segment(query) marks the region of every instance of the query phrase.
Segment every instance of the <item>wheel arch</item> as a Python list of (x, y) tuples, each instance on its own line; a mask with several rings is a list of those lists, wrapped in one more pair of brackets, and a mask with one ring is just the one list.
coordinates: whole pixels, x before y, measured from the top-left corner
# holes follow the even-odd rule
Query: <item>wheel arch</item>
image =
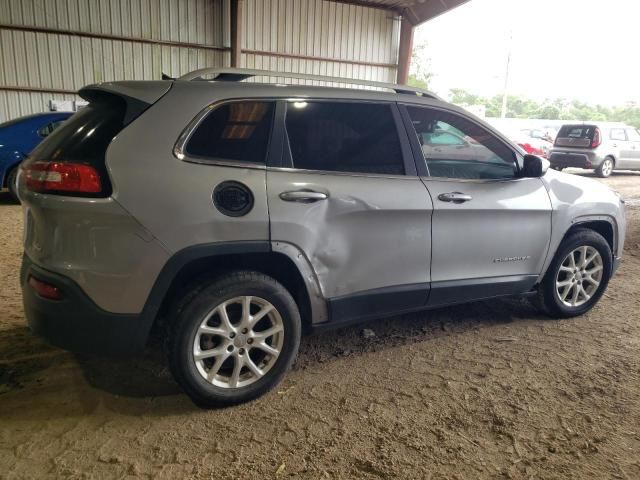
[(257, 241), (253, 242), (229, 242), (200, 245), (189, 247), (173, 255), (159, 274), (143, 310), (143, 317), (147, 324), (149, 330), (160, 327), (167, 319), (167, 314), (179, 299), (198, 282), (221, 275), (231, 270), (253, 270), (270, 276), (283, 284), (293, 297), (300, 310), (304, 332), (310, 331), (312, 322), (323, 321), (326, 317), (326, 303), (320, 292), (315, 276), (305, 257), (297, 253), (295, 247), (277, 242)]
[(617, 224), (614, 218), (607, 215), (600, 215), (596, 216), (582, 216), (573, 220), (562, 236), (560, 240), (555, 247), (549, 254), (544, 269), (539, 278), (539, 282), (543, 278), (558, 250), (564, 242), (567, 237), (575, 231), (579, 229), (589, 229), (594, 231), (603, 236), (609, 245), (613, 256), (616, 255), (618, 244), (617, 231), (618, 233)]
[(21, 163), (24, 157), (17, 152), (13, 152), (13, 156), (8, 158), (10, 159), (5, 162), (3, 168), (0, 168), (0, 188), (8, 188), (8, 179), (11, 172), (19, 168)]
[(560, 245), (564, 241), (567, 236), (577, 229), (589, 229), (594, 231), (603, 236), (609, 245), (613, 256), (617, 250), (616, 223), (614, 219), (608, 216), (595, 216), (593, 217), (582, 217), (574, 222), (568, 229), (563, 236)]

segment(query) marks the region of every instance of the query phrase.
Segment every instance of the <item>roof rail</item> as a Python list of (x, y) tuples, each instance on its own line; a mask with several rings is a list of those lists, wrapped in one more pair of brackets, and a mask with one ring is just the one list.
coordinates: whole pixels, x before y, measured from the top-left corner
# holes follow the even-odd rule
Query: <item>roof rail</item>
[[(278, 72), (263, 70), (240, 69), (228, 68), (205, 68), (196, 70), (177, 78), (177, 80), (184, 81), (200, 80), (233, 81), (238, 82), (256, 76), (264, 76), (299, 79), (319, 81), (351, 85), (359, 85), (384, 89), (392, 90), (399, 94), (404, 94), (420, 96), (442, 100), (435, 94), (426, 90), (409, 86), (382, 82), (336, 77), (288, 72)], [(204, 79), (204, 75), (211, 78)]]

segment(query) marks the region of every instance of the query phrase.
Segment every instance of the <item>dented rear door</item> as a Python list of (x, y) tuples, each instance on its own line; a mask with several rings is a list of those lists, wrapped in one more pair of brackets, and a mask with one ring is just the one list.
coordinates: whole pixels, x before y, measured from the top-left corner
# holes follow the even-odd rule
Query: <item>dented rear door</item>
[[(283, 126), (282, 145), (283, 157), (281, 165), (272, 165), (267, 170), (267, 188), (272, 242), (292, 243), (312, 265), (325, 298), (331, 301), (350, 298), (371, 299), (395, 292), (410, 299), (407, 309), (427, 303), (431, 241), (430, 227), (432, 204), (426, 188), (417, 176), (404, 131), (398, 130), (398, 108), (392, 103), (381, 103), (293, 100), (281, 103), (279, 117)], [(358, 317), (360, 312), (351, 312), (347, 316)], [(353, 308), (359, 309), (363, 304), (356, 301)]]

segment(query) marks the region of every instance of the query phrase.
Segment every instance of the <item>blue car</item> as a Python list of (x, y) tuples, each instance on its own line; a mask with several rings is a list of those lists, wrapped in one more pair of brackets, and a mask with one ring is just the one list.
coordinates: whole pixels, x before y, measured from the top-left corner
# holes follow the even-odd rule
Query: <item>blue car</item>
[(22, 117), (0, 124), (0, 188), (8, 188), (15, 199), (15, 179), (20, 162), (46, 137), (58, 126), (73, 114), (73, 112), (46, 112)]

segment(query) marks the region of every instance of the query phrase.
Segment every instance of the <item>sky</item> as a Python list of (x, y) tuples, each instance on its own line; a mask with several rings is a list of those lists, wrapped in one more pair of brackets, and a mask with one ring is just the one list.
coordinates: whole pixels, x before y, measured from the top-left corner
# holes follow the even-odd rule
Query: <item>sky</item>
[(430, 89), (446, 98), (450, 88), (462, 88), (472, 93), (489, 96), (503, 93), (508, 52), (511, 44), (508, 93), (538, 100), (560, 97), (575, 99), (595, 104), (618, 105), (630, 101), (640, 102), (640, 0), (472, 0), (467, 3), (418, 27), (414, 37), (414, 46), (426, 42), (427, 46), (423, 51), (423, 61), (434, 75), (430, 83)]

